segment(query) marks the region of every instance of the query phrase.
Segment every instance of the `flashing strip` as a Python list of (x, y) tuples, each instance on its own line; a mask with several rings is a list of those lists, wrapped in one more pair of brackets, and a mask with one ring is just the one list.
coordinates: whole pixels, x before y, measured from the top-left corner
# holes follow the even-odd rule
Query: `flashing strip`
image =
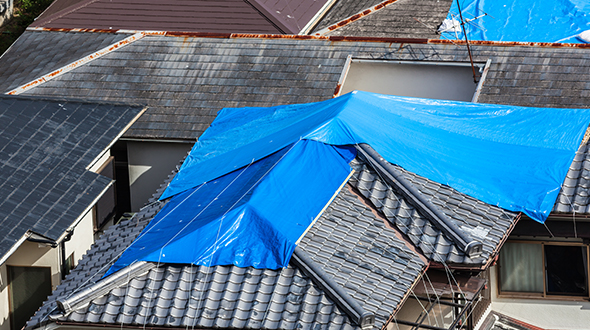
[(485, 65), (479, 81), (475, 92), (471, 101), (473, 103), (478, 103), (479, 97), (480, 96), (483, 85), (489, 71), (491, 63), (491, 59), (488, 59)]
[[(258, 34), (220, 33), (190, 32), (164, 31), (150, 31), (130, 30), (118, 29), (120, 30), (82, 29), (44, 28), (27, 28), (28, 31), (78, 32), (115, 33), (129, 34), (133, 33), (140, 34), (144, 36), (155, 35), (170, 37), (216, 38), (237, 39), (286, 39), (309, 40), (324, 40), (334, 42), (342, 41), (355, 42), (371, 42), (407, 44), (433, 44), (452, 45), (456, 46), (465, 44), (465, 41), (455, 40), (417, 38), (397, 38), (375, 37), (335, 36), (305, 35)], [(471, 40), (470, 45), (509, 47), (516, 46), (538, 47), (551, 48), (590, 48), (590, 44), (560, 43), (520, 42), (490, 41), (483, 41)]]
[(12, 95), (17, 95), (22, 93), (52, 79), (90, 62), (111, 52), (119, 48), (131, 43), (144, 37), (145, 33), (137, 33), (116, 43), (106, 47), (77, 61), (71, 63), (61, 68), (47, 74), (37, 79), (8, 92), (5, 94)]
[(337, 1), (338, 0), (328, 0), (324, 5), (301, 30), (298, 34), (302, 35), (306, 35), (312, 30), (334, 5)]
[(327, 27), (315, 33), (315, 35), (324, 35), (335, 30), (351, 23), (368, 15), (378, 11), (393, 3), (397, 2), (399, 0), (387, 0), (377, 5), (364, 10), (341, 21), (333, 25)]
[(334, 92), (333, 97), (337, 97), (340, 96), (342, 88), (348, 74), (352, 61), (352, 54), (348, 54), (345, 64), (342, 71), (337, 85)]

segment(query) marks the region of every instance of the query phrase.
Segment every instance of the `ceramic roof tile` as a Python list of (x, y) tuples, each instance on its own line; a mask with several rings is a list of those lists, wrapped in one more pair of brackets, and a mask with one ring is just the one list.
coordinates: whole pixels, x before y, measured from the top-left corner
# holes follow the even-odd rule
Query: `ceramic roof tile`
[[(494, 254), (503, 237), (514, 224), (517, 214), (484, 203), (480, 203), (472, 197), (462, 194), (447, 186), (439, 184), (404, 170), (396, 166), (410, 183), (414, 185), (422, 195), (435, 205), (441, 205), (440, 210), (452, 220), (458, 228), (474, 239), (483, 243), (483, 251), (480, 257), (472, 259), (456, 249), (455, 244), (432, 223), (402, 197), (391, 188), (387, 186), (377, 172), (362, 162), (355, 162), (357, 170), (350, 183), (380, 211), (428, 257), (433, 261), (479, 265), (486, 263)], [(491, 231), (498, 232), (502, 235), (490, 235)]]
[(559, 213), (590, 213), (590, 199), (588, 193), (590, 189), (590, 149), (587, 142), (581, 144), (576, 154), (564, 181), (560, 192), (558, 196), (552, 212)]
[[(166, 182), (152, 198), (149, 204), (132, 218), (108, 229), (28, 324), (29, 328), (50, 319), (70, 322), (164, 326), (183, 326), (274, 329), (316, 328), (335, 329), (361, 329), (338, 306), (311, 277), (292, 264), (282, 270), (262, 270), (229, 266), (217, 266), (213, 267), (151, 264), (142, 273), (123, 278), (112, 289), (74, 307), (74, 311), (66, 316), (52, 311), (57, 299), (67, 297), (97, 281), (114, 260), (166, 202), (156, 201)], [(407, 290), (421, 273), (426, 264), (396, 236), (394, 230), (385, 228), (384, 220), (376, 218), (370, 209), (348, 190), (344, 190), (320, 219), (310, 233), (313, 239), (301, 243), (301, 249), (313, 257), (314, 263), (327, 270), (328, 274), (355, 299), (384, 295), (384, 300), (366, 302), (365, 308), (380, 315), (375, 326), (379, 328), (398, 305)], [(348, 279), (340, 275), (330, 262), (341, 260), (341, 271), (348, 268)], [(322, 249), (314, 251), (312, 242), (320, 242)], [(373, 241), (364, 252), (362, 241)], [(121, 242), (125, 243), (107, 247), (106, 242)], [(377, 292), (380, 286), (390, 288), (384, 293)], [(351, 244), (356, 244), (356, 251), (346, 248)], [(362, 224), (358, 232), (352, 224)], [(362, 258), (358, 253), (368, 253)], [(397, 278), (394, 274), (406, 274)], [(324, 235), (329, 231), (334, 235)]]

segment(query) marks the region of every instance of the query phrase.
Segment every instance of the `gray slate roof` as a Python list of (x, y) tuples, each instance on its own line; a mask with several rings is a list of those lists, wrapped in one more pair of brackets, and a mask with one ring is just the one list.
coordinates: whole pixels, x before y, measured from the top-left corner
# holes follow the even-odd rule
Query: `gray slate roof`
[[(90, 98), (108, 101), (137, 102), (149, 105), (149, 109), (127, 133), (126, 137), (139, 138), (194, 140), (209, 126), (219, 109), (226, 107), (263, 106), (320, 101), (333, 96), (348, 54), (356, 58), (393, 60), (430, 61), (455, 61), (467, 63), (469, 58), (465, 47), (451, 44), (411, 44), (405, 43), (320, 40), (302, 40), (290, 38), (212, 38), (161, 36), (149, 35), (27, 91), (25, 95), (62, 95), (66, 97)], [(590, 79), (590, 60), (587, 55), (587, 49), (568, 47), (549, 47), (473, 45), (472, 50), (475, 61), (482, 63), (491, 58), (491, 65), (478, 102), (548, 107), (587, 107), (587, 83)], [(30, 43), (17, 46), (30, 49), (32, 60), (22, 61), (20, 57), (8, 54), (0, 60), (0, 66), (10, 59), (13, 65), (20, 65), (22, 72), (37, 70), (48, 65), (42, 54), (59, 52), (52, 45), (41, 40), (34, 49)], [(22, 39), (23, 43), (49, 34), (55, 45), (59, 39), (69, 40), (73, 32), (45, 32), (27, 31)], [(0, 72), (1, 82), (6, 75)], [(16, 79), (16, 75), (9, 75), (9, 79)]]
[(351, 36), (372, 37), (395, 38), (416, 38), (439, 39), (440, 35), (437, 32), (438, 27), (446, 17), (451, 6), (452, 0), (399, 0), (366, 16), (347, 24), (332, 31), (320, 30), (315, 30), (316, 33), (320, 32), (324, 35), (333, 36)]
[(371, 8), (385, 1), (383, 0), (337, 0), (336, 2), (328, 12), (323, 17), (309, 34), (313, 34), (327, 27), (335, 24), (352, 16), (369, 8)]
[(102, 104), (10, 96), (0, 96), (0, 170), (0, 227), (3, 233), (0, 238), (0, 257), (4, 256), (15, 243), (29, 230), (53, 240), (58, 239), (65, 231), (86, 210), (111, 182), (111, 179), (101, 176), (86, 169), (96, 157), (106, 150), (130, 123), (140, 114), (144, 107), (122, 105)]
[[(83, 291), (99, 279), (118, 255), (130, 244), (143, 228), (166, 203), (155, 201), (165, 188), (164, 184), (148, 205), (132, 218), (108, 229), (62, 284), (54, 292), (36, 315), (28, 322), (28, 327), (35, 327), (49, 320), (70, 322), (181, 327), (191, 326), (208, 328), (212, 327), (266, 329), (361, 329), (330, 295), (292, 259), (289, 267), (282, 270), (260, 270), (230, 266), (212, 267), (150, 264), (141, 272), (132, 276), (123, 275), (105, 291), (102, 282), (95, 284), (94, 294)], [(312, 266), (323, 269), (325, 277), (349, 295), (368, 312), (376, 315), (375, 328), (381, 327), (405, 296), (425, 267), (425, 261), (409, 248), (394, 230), (386, 227), (384, 218), (379, 217), (349, 188), (345, 187), (306, 236), (297, 249), (311, 257)], [(77, 303), (70, 307), (75, 311), (66, 315), (56, 307), (56, 301), (68, 298)]]
[(68, 32), (68, 37), (64, 38), (60, 33), (44, 32), (40, 31), (33, 33), (27, 32), (23, 33), (11, 47), (0, 58), (0, 66), (2, 70), (0, 82), (0, 90), (6, 92), (69, 64), (119, 41), (129, 36), (125, 34)]
[(479, 258), (470, 258), (456, 246), (454, 242), (431, 222), (404, 198), (387, 184), (375, 170), (364, 164), (359, 163), (355, 166), (357, 170), (349, 183), (358, 189), (362, 195), (372, 202), (375, 208), (384, 214), (386, 218), (408, 237), (413, 244), (430, 260), (441, 263), (477, 266), (484, 264), (497, 253), (500, 244), (516, 222), (517, 214), (483, 202), (459, 192), (448, 186), (437, 183), (395, 166), (405, 177), (428, 200), (451, 219), (462, 231), (476, 240), (483, 243), (483, 250)]

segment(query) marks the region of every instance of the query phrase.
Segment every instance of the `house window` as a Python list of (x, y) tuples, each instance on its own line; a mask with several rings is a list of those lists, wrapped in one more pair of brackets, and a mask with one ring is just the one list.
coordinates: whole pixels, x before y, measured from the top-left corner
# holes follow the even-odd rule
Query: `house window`
[(8, 266), (9, 280), (9, 295), (10, 297), (9, 306), (11, 329), (16, 330), (23, 328), (26, 322), (39, 308), (51, 293), (52, 288), (51, 281), (51, 267), (22, 267)]
[[(476, 92), (478, 85), (474, 82), (473, 71), (470, 63), (454, 62), (409, 61), (349, 59), (340, 79), (342, 87), (338, 94), (345, 94), (354, 90), (358, 90), (391, 95), (463, 101), (476, 101)], [(475, 70), (480, 82), (482, 82), (485, 63), (476, 63)]]
[(499, 282), (500, 294), (518, 293), (520, 297), (580, 296), (589, 297), (588, 264), (588, 245), (578, 244), (561, 244), (553, 242), (507, 242), (500, 251), (499, 268)]

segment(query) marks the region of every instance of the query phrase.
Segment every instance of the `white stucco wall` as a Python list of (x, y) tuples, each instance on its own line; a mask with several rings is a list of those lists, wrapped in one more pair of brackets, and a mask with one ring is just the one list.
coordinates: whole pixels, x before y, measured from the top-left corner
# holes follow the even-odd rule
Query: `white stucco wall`
[(128, 141), (127, 146), (129, 170), (129, 179), (132, 211), (136, 212), (143, 206), (179, 163), (187, 154), (192, 147), (193, 143), (156, 142)]
[(524, 299), (502, 298), (498, 297), (498, 291), (496, 265), (491, 270), (491, 276), (490, 283), (492, 290), (492, 299), (491, 310), (544, 329), (556, 329), (573, 330), (590, 329), (590, 302), (586, 301), (572, 301), (540, 299)]

